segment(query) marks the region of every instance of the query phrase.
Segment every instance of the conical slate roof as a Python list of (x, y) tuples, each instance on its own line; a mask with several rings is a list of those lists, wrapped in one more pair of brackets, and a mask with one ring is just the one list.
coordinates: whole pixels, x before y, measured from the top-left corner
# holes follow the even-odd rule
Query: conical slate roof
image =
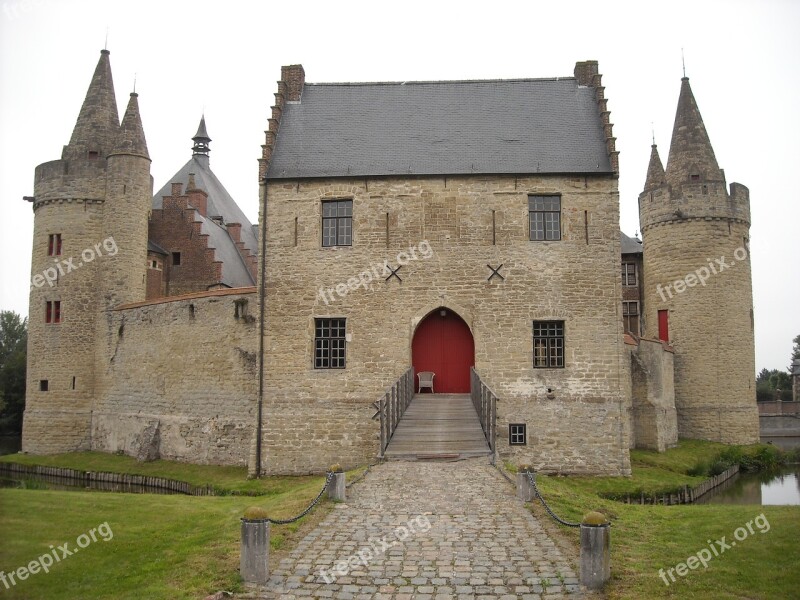
[(105, 158), (112, 149), (114, 144), (119, 126), (119, 118), (114, 89), (108, 50), (102, 50), (101, 54), (77, 120), (69, 143), (64, 152), (64, 158), (85, 158), (88, 152), (98, 152), (99, 156)]
[(656, 144), (651, 145), (651, 154), (644, 189), (646, 191), (659, 187), (665, 183), (665, 172)]
[(140, 156), (149, 159), (149, 155), (138, 106), (138, 94), (131, 92), (129, 102), (121, 124), (115, 145), (113, 151), (109, 154), (116, 155), (122, 154)]
[(693, 180), (706, 181), (724, 181), (724, 177), (719, 167), (699, 110), (687, 77), (683, 77), (682, 81), (665, 176), (668, 183), (675, 189), (682, 184)]

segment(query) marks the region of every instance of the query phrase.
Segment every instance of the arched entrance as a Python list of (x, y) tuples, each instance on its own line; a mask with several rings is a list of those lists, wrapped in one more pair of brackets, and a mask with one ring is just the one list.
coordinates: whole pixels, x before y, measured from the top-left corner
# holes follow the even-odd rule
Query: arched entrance
[(416, 373), (423, 371), (431, 371), (435, 373), (434, 386), (435, 393), (470, 393), (470, 369), (474, 364), (474, 340), (468, 325), (458, 314), (441, 306), (427, 315), (420, 323), (415, 331), (412, 343), (412, 362), (415, 374), (415, 389), (417, 389)]

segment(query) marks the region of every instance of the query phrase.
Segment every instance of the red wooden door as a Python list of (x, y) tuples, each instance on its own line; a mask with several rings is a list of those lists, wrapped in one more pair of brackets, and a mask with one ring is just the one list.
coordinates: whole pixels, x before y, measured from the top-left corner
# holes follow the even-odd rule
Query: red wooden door
[[(474, 340), (467, 324), (454, 312), (444, 309), (437, 309), (428, 315), (420, 324), (415, 333), (412, 344), (412, 358), (415, 374), (415, 388), (418, 384), (416, 373), (423, 371), (431, 371), (435, 373), (434, 386), (435, 393), (470, 393), (470, 369), (474, 364)], [(444, 316), (440, 315), (442, 310), (446, 311)]]

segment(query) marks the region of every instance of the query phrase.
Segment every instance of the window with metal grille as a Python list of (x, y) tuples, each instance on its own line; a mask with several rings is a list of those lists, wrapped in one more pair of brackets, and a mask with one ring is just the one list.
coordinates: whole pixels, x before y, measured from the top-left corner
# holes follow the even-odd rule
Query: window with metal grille
[(317, 318), (315, 322), (315, 349), (314, 368), (319, 369), (345, 369), (346, 347), (346, 320), (342, 318)]
[(529, 202), (530, 241), (540, 241), (561, 240), (560, 222), (561, 200), (560, 196), (537, 196), (529, 195)]
[(635, 263), (622, 263), (622, 282), (623, 286), (637, 286), (637, 271)]
[(323, 247), (342, 246), (348, 246), (352, 245), (352, 200), (337, 200), (333, 201), (324, 201), (322, 204), (323, 209), (322, 230), (323, 231), (322, 242)]
[(526, 432), (526, 424), (509, 424), (509, 445), (526, 445), (527, 441)]
[(564, 368), (564, 321), (533, 321), (533, 364), (534, 368)]
[(61, 323), (61, 301), (46, 301), (46, 323)]
[(61, 234), (50, 234), (48, 240), (48, 256), (60, 256), (62, 252), (62, 243)]
[(639, 322), (639, 305), (638, 301), (623, 301), (623, 314), (624, 330), (638, 336), (640, 335)]

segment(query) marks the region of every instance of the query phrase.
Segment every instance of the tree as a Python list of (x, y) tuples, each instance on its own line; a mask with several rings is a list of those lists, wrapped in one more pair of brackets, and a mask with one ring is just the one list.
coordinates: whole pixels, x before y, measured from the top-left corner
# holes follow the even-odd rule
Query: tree
[(793, 341), (792, 359), (793, 362), (798, 359), (800, 359), (800, 335), (797, 335)]
[(27, 346), (27, 319), (22, 319), (17, 313), (10, 311), (0, 311), (0, 433), (17, 434), (21, 433), (25, 397), (26, 381)]

